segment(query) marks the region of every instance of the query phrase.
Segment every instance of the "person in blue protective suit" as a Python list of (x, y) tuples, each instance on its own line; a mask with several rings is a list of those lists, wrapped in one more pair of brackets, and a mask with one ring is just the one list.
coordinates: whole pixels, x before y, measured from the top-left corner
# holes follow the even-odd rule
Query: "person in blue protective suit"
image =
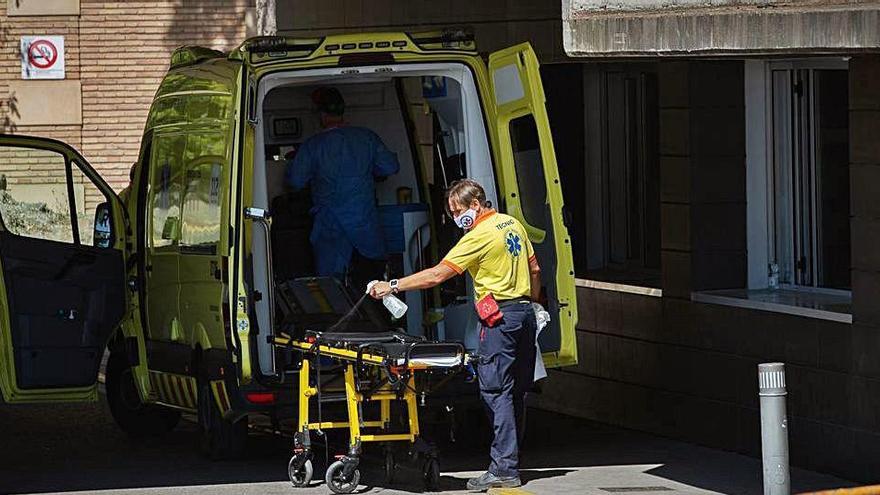
[[(314, 250), (317, 276), (334, 276), (344, 281), (347, 274), (360, 282), (364, 279), (381, 278), (387, 256), (376, 204), (374, 181), (383, 179), (398, 172), (400, 167), (395, 153), (391, 152), (376, 133), (366, 128), (346, 125), (343, 119), (345, 103), (340, 91), (331, 87), (320, 87), (312, 93), (312, 100), (320, 114), (322, 130), (304, 142), (287, 165), (286, 182), (295, 190), (311, 187), (313, 206), (310, 212), (314, 220), (310, 240)], [(361, 267), (352, 267), (352, 259), (360, 262)], [(363, 274), (354, 276), (350, 272), (359, 269)]]

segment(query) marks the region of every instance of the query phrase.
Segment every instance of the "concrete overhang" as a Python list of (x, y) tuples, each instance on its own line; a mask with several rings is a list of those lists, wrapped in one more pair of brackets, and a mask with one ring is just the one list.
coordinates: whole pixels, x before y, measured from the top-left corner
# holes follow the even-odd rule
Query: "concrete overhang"
[(837, 54), (880, 50), (880, 1), (856, 0), (599, 0), (562, 0), (563, 38), (566, 53), (573, 57), (713, 56), (734, 55), (812, 54)]

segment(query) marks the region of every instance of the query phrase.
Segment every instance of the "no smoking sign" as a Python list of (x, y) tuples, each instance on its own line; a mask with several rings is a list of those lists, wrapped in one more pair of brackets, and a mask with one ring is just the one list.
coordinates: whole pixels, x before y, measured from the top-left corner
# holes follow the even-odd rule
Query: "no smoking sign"
[(65, 75), (64, 62), (64, 36), (22, 36), (20, 45), (22, 69), (22, 79), (64, 79)]

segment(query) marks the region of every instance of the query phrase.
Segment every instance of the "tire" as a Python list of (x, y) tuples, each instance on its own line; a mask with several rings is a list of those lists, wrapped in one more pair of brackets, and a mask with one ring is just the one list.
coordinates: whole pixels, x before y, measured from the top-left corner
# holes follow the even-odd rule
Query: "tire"
[(311, 460), (307, 459), (303, 464), (301, 468), (297, 469), (295, 468), (296, 454), (291, 459), (288, 466), (288, 472), (291, 483), (297, 488), (307, 487), (311, 481), (313, 476), (313, 466)]
[(162, 435), (170, 431), (179, 423), (181, 415), (179, 411), (161, 406), (150, 404), (144, 404), (141, 400), (136, 387), (131, 368), (124, 351), (111, 349), (106, 368), (106, 397), (112, 416), (119, 427), (131, 437), (140, 438)]
[(351, 493), (359, 487), (360, 477), (360, 471), (356, 468), (352, 474), (351, 479), (347, 480), (343, 480), (343, 475), (345, 463), (341, 459), (331, 464), (326, 473), (325, 480), (329, 488), (336, 494), (346, 494)]
[(243, 417), (234, 423), (224, 418), (216, 402), (208, 380), (198, 380), (198, 417), (200, 429), (200, 442), (202, 452), (212, 460), (224, 460), (237, 459), (243, 456), (247, 442), (248, 430), (247, 416)]

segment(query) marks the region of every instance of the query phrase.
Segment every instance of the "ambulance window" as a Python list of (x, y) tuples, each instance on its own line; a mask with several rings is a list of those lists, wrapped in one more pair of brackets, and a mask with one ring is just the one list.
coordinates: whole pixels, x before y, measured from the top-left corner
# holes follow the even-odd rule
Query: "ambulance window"
[(182, 133), (173, 135), (156, 135), (153, 144), (153, 153), (150, 174), (150, 190), (149, 194), (150, 212), (151, 248), (157, 248), (176, 245), (180, 237), (180, 209), (182, 176), (184, 171), (183, 160), (186, 138)]
[[(75, 202), (77, 223), (81, 244), (90, 246), (94, 246), (95, 218), (98, 205), (109, 202), (109, 198), (85, 175), (75, 162), (72, 167), (72, 178)], [(110, 247), (105, 243), (98, 243), (103, 247)], [(106, 225), (109, 233), (110, 226)]]
[(53, 151), (15, 146), (2, 146), (0, 150), (0, 211), (5, 229), (11, 233), (19, 236), (71, 243), (75, 242), (71, 218), (66, 158), (63, 155)]
[(539, 137), (535, 121), (532, 115), (527, 115), (511, 120), (509, 127), (520, 201), (525, 221), (532, 226), (543, 229), (546, 222), (546, 216), (547, 208), (546, 204), (547, 194), (543, 164), (541, 154)]
[(224, 165), (227, 161), (225, 155), (225, 136), (221, 133), (205, 133), (203, 134), (191, 134), (187, 137), (186, 150), (184, 157), (185, 171), (180, 245), (182, 251), (210, 254), (215, 254), (220, 240), (221, 179)]

